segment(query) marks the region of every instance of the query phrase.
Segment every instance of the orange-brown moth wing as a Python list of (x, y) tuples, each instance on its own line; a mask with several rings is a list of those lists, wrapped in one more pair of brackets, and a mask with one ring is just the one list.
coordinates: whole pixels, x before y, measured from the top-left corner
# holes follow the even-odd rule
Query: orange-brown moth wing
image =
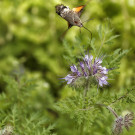
[(73, 9), (74, 12), (78, 13), (79, 17), (80, 16), (85, 6), (86, 5), (84, 5), (74, 8)]

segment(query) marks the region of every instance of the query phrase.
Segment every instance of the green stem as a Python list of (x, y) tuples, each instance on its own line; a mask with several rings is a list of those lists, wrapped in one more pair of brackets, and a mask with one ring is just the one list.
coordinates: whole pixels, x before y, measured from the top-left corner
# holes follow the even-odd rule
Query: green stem
[(95, 104), (99, 106), (103, 106), (106, 107), (111, 113), (112, 111), (112, 113), (117, 119), (118, 116), (116, 112), (109, 106), (102, 104)]
[(118, 118), (118, 116), (116, 112), (109, 106), (105, 108), (107, 108), (110, 112), (112, 112), (113, 115), (117, 118)]
[(87, 97), (87, 93), (89, 89), (89, 80), (87, 80), (86, 84), (86, 88), (84, 90), (84, 102), (85, 100), (86, 95)]
[[(85, 99), (87, 95), (87, 93), (89, 89), (89, 83), (87, 79), (86, 88), (84, 90), (84, 104), (83, 109), (87, 108), (86, 107), (85, 103), (86, 99)], [(80, 135), (83, 135), (84, 133), (84, 129), (85, 121), (83, 119), (83, 121), (80, 128)]]
[(84, 102), (85, 100), (86, 95), (87, 97), (87, 93), (88, 89), (86, 87), (84, 90)]
[(83, 135), (84, 123), (84, 121), (81, 125), (80, 130), (80, 135)]
[[(99, 106), (102, 107), (102, 106), (106, 108), (117, 118), (118, 118), (118, 116), (116, 112), (109, 106), (102, 104), (95, 104), (95, 106)], [(86, 109), (79, 109), (83, 111), (92, 110), (90, 109), (94, 108), (94, 105), (93, 107), (90, 107)]]

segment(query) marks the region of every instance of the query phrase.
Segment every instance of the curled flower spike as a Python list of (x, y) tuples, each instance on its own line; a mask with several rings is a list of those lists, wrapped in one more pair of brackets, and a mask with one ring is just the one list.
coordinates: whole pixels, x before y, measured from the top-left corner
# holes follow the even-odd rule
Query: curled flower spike
[(116, 135), (120, 135), (122, 133), (123, 129), (123, 124), (124, 126), (123, 122), (123, 118), (124, 117), (120, 116), (115, 120), (115, 122), (113, 130), (113, 134)]
[(116, 135), (120, 135), (122, 133), (124, 126), (128, 131), (130, 127), (133, 126), (132, 120), (134, 119), (134, 114), (133, 113), (129, 113), (127, 114), (123, 117), (121, 116), (117, 117), (117, 120), (116, 118), (113, 130), (113, 134)]
[(132, 120), (134, 119), (134, 114), (132, 113), (128, 113), (130, 114), (125, 115), (124, 120), (124, 125), (127, 130), (129, 130), (129, 127), (133, 126)]
[(70, 84), (74, 86), (79, 86), (77, 85), (81, 86), (85, 85), (86, 79), (89, 81), (89, 84), (92, 84), (93, 82), (92, 80), (96, 80), (94, 82), (96, 82), (99, 86), (103, 87), (104, 85), (108, 85), (107, 78), (108, 80), (108, 72), (109, 70), (105, 67), (104, 67), (100, 64), (102, 64), (102, 59), (100, 58), (96, 58), (94, 59), (92, 55), (88, 56), (90, 55), (85, 55), (82, 61), (81, 60), (78, 66), (74, 65), (73, 64), (70, 68), (71, 70), (71, 74), (69, 74), (64, 78), (62, 78), (66, 80), (64, 81), (67, 81), (67, 84)]

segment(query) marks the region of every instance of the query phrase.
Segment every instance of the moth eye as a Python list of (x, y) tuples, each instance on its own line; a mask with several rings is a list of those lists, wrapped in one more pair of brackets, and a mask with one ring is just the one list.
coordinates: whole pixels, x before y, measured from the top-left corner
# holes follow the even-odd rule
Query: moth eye
[(68, 7), (64, 6), (60, 9), (64, 9)]

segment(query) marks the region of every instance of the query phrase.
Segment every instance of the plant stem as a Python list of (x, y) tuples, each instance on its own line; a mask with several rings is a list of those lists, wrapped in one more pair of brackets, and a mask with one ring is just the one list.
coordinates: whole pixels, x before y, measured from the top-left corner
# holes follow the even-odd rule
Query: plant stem
[(117, 119), (118, 117), (117, 113), (111, 108), (111, 107), (107, 106), (106, 108), (113, 113), (113, 114)]
[(126, 98), (128, 94), (132, 91), (133, 91), (134, 88), (130, 89), (132, 90), (126, 92), (126, 94), (125, 94), (114, 101), (108, 106), (110, 106), (115, 103), (121, 100), (122, 99)]
[(117, 119), (118, 116), (116, 112), (109, 106), (107, 106), (103, 104), (96, 104), (99, 106), (103, 106), (107, 108), (111, 113), (112, 111), (112, 113)]
[(86, 84), (86, 88), (84, 90), (84, 102), (85, 100), (85, 96), (86, 98), (89, 87), (89, 81), (87, 80)]
[[(85, 103), (88, 90), (89, 90), (89, 81), (87, 80), (85, 89), (84, 90), (84, 104), (83, 109), (87, 108), (86, 107)], [(84, 125), (85, 121), (83, 119), (83, 121), (80, 128), (80, 135), (83, 135), (84, 131)]]
[[(117, 119), (118, 116), (116, 112), (109, 106), (107, 106), (103, 104), (96, 104), (96, 106), (101, 106), (106, 107), (111, 113), (112, 111), (112, 113)], [(79, 109), (83, 111), (92, 110), (90, 109), (94, 108), (94, 105), (93, 107), (90, 107), (86, 109)]]
[(81, 123), (80, 131), (80, 135), (83, 135), (84, 124), (84, 120), (82, 124)]
[(87, 97), (87, 93), (88, 89), (86, 87), (84, 90), (84, 102), (85, 100), (86, 95)]

